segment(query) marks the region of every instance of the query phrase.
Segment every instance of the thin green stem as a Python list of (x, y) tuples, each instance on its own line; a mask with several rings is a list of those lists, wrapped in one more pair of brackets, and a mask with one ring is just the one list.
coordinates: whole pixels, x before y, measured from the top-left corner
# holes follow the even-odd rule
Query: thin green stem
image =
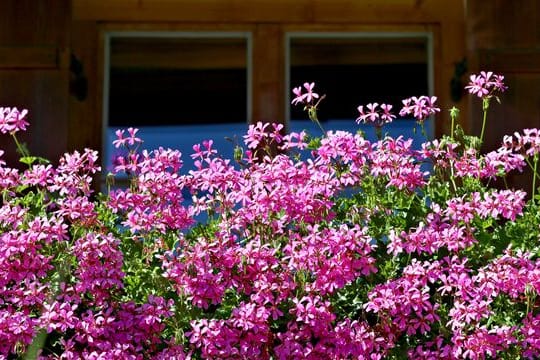
[(534, 159), (533, 170), (532, 189), (532, 195), (531, 197), (533, 202), (535, 201), (534, 198), (535, 198), (536, 186), (537, 171), (538, 165), (538, 156), (536, 153), (533, 158)]
[[(533, 163), (532, 164), (528, 158), (525, 158), (525, 160), (530, 168), (532, 171), (533, 169), (533, 176), (534, 178), (538, 177), (540, 180), (540, 175), (537, 170), (537, 168)], [(535, 157), (538, 157), (536, 154)], [(536, 171), (535, 169), (536, 167)]]
[(378, 140), (382, 140), (382, 127), (380, 126), (375, 126), (375, 132)]
[(454, 167), (454, 163), (452, 159), (450, 162), (450, 179), (454, 192), (454, 194), (457, 194), (457, 187), (455, 181)]
[(503, 178), (503, 181), (506, 189), (509, 189), (508, 183), (505, 175)]
[(307, 105), (308, 115), (310, 119), (311, 120), (317, 124), (323, 133), (324, 136), (325, 132), (325, 131), (318, 119), (317, 112), (317, 108), (320, 103), (326, 96), (327, 95), (322, 95), (319, 99), (315, 105)]
[(483, 99), (483, 121), (480, 136), (480, 140), (482, 144), (484, 139), (485, 128), (487, 117), (487, 113), (489, 106), (490, 99), (491, 98), (487, 97)]
[(19, 142), (15, 133), (13, 133), (11, 134), (14, 140), (17, 147), (18, 152), (20, 153), (22, 157), (26, 157), (30, 155), (29, 154), (25, 146), (24, 146)]
[(455, 121), (459, 115), (459, 109), (455, 107), (452, 107), (452, 109), (450, 109), (451, 123), (450, 136), (452, 140), (454, 140), (455, 122)]
[(481, 131), (480, 137), (480, 141), (483, 142), (484, 137), (485, 127), (487, 116), (487, 111), (484, 111), (483, 114), (483, 121)]
[(308, 111), (308, 115), (310, 119), (311, 120), (317, 124), (323, 133), (324, 135), (325, 131), (324, 128), (323, 128), (318, 119), (317, 112), (317, 107), (315, 106), (311, 106)]
[(315, 122), (319, 127), (321, 130), (323, 134), (325, 134), (325, 130), (318, 120), (315, 120)]
[(421, 133), (427, 141), (427, 134), (425, 130), (424, 123), (423, 121), (419, 123), (420, 125)]

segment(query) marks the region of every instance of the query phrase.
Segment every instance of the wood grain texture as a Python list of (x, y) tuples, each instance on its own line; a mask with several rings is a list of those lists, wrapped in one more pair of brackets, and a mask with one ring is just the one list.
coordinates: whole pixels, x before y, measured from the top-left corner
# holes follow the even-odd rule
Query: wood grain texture
[[(69, 54), (71, 7), (71, 0), (5, 0), (0, 2), (0, 103), (4, 106), (15, 106), (29, 109), (29, 130), (20, 136), (28, 142), (32, 154), (49, 158), (55, 161), (67, 148), (69, 69)], [(8, 159), (13, 164), (17, 163), (18, 158), (10, 141), (3, 137)]]
[(74, 20), (112, 21), (133, 21), (148, 22), (152, 21), (195, 22), (217, 22), (228, 23), (241, 22), (264, 23), (321, 23), (328, 22), (351, 23), (379, 23), (383, 22), (408, 23), (437, 21), (445, 17), (451, 18), (462, 12), (461, 3), (452, 2), (442, 3), (437, 0), (426, 0), (422, 1), (412, 0), (312, 0), (254, 0), (250, 1), (240, 0), (110, 0), (105, 2), (89, 0), (73, 0)]
[[(471, 72), (492, 71), (505, 76), (505, 82), (510, 89), (500, 96), (501, 104), (493, 101), (489, 110), (484, 147), (486, 151), (498, 148), (501, 143), (503, 136), (527, 128), (540, 128), (540, 2), (536, 0), (519, 0), (513, 1), (495, 0), (491, 1), (467, 0), (467, 15), (466, 13), (468, 55)], [(481, 102), (475, 97), (470, 97), (471, 104), (469, 114), (472, 126), (472, 132), (476, 134), (480, 133), (482, 113)], [(526, 170), (525, 174), (513, 174), (508, 182), (510, 187), (522, 188), (529, 191), (532, 177)]]

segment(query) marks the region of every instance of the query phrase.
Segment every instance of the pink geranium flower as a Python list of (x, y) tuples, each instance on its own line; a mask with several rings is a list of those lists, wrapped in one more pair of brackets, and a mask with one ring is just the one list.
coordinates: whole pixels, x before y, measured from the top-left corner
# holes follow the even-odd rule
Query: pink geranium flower
[(28, 109), (19, 110), (15, 107), (9, 108), (0, 107), (0, 132), (4, 134), (9, 133), (13, 134), (19, 131), (25, 131), (27, 126), (30, 124), (24, 119), (28, 113)]
[(503, 92), (508, 89), (504, 82), (504, 76), (495, 74), (493, 72), (489, 72), (481, 71), (479, 75), (473, 73), (470, 77), (470, 80), (468, 84), (465, 88), (469, 91), (470, 94), (476, 95), (481, 98), (489, 97), (493, 95), (498, 92)]
[(363, 122), (364, 123), (370, 123), (377, 127), (381, 127), (385, 124), (391, 123), (396, 116), (391, 113), (392, 105), (386, 104), (380, 104), (380, 110), (378, 109), (379, 105), (378, 103), (370, 103), (366, 105), (367, 111), (365, 111), (363, 105), (358, 106), (357, 110), (359, 111), (360, 115), (356, 120), (357, 123)]
[(403, 106), (399, 114), (401, 116), (413, 115), (416, 120), (421, 123), (425, 121), (428, 117), (435, 114), (441, 110), (435, 104), (437, 97), (433, 96), (430, 97), (426, 96), (421, 96), (419, 97), (413, 97), (406, 99), (402, 100)]

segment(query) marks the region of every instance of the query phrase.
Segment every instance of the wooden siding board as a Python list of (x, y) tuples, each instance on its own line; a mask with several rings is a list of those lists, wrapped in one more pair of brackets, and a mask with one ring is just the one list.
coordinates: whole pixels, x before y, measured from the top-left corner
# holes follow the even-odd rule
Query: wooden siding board
[(0, 46), (0, 69), (15, 69), (28, 68), (55, 69), (60, 66), (59, 49), (53, 46)]
[[(4, 106), (15, 106), (28, 109), (30, 125), (27, 132), (21, 134), (22, 141), (27, 141), (32, 154), (49, 158), (54, 162), (66, 151), (67, 135), (69, 83), (69, 53), (71, 6), (71, 0), (2, 0), (0, 4), (0, 103)], [(17, 164), (18, 156), (10, 142), (6, 141), (6, 159), (13, 164)]]
[(414, 0), (387, 0), (383, 1), (371, 0), (257, 0), (250, 1), (240, 0), (112, 0), (105, 2), (86, 0), (73, 0), (74, 20), (115, 21), (144, 21), (213, 22), (292, 23), (332, 22), (349, 23), (379, 23), (383, 22), (406, 23), (431, 21), (462, 14), (462, 6), (457, 6), (451, 2), (445, 6), (441, 6), (441, 2), (437, 0), (418, 1)]

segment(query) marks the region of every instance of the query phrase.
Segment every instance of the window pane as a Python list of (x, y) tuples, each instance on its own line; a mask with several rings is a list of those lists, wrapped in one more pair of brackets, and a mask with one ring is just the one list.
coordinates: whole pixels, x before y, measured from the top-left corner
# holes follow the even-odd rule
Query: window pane
[[(397, 115), (402, 105), (401, 100), (408, 97), (428, 94), (428, 61), (426, 37), (396, 38), (357, 38), (333, 36), (324, 38), (304, 37), (291, 37), (290, 42), (290, 88), (301, 85), (305, 82), (316, 82), (317, 93), (327, 95), (319, 107), (319, 118), (327, 130), (337, 128), (347, 130), (354, 130), (359, 128), (353, 120), (358, 116), (357, 107), (373, 102), (392, 104)], [(305, 120), (307, 116), (299, 106), (290, 106), (291, 129), (297, 129), (307, 124)], [(391, 125), (400, 128), (404, 123)]]
[(109, 126), (121, 127), (126, 126), (211, 124), (236, 122), (247, 123), (247, 48), (246, 39), (199, 39), (146, 37), (148, 38), (113, 38), (111, 42), (111, 54), (109, 112)]
[(140, 149), (154, 150), (160, 147), (177, 149), (181, 151), (187, 164), (191, 162), (189, 156), (193, 151), (192, 146), (205, 140), (214, 140), (214, 147), (225, 157), (232, 158), (235, 139), (240, 139), (246, 130), (249, 117), (249, 43), (250, 35), (246, 33), (150, 33), (137, 34), (131, 33), (110, 35), (107, 41), (109, 58), (105, 93), (107, 97), (108, 110), (105, 122), (104, 147), (104, 169), (111, 170), (113, 161), (124, 150), (113, 148), (112, 141), (116, 138), (115, 130), (134, 126), (140, 129), (139, 135), (145, 141)]

